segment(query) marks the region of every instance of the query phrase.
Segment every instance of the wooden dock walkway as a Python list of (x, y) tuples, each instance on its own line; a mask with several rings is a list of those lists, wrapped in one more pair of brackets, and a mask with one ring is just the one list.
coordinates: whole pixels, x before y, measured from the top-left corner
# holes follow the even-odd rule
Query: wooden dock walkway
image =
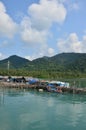
[[(43, 89), (43, 91), (47, 91), (47, 86), (45, 85), (36, 84), (32, 85), (24, 83), (20, 83), (6, 82), (0, 82), (0, 87), (8, 88), (12, 88), (23, 89), (35, 89), (39, 91), (41, 89)], [(63, 87), (61, 88), (63, 93), (67, 93), (76, 94), (86, 94), (86, 88), (79, 88), (71, 87), (67, 88)]]

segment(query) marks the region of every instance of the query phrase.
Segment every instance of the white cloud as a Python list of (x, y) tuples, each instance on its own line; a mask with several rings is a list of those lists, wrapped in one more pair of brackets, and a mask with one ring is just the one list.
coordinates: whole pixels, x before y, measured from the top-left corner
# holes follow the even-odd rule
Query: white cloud
[(0, 34), (1, 36), (5, 36), (12, 37), (16, 31), (17, 27), (17, 25), (12, 19), (6, 12), (6, 9), (3, 3), (1, 1), (0, 4)]
[(32, 45), (35, 44), (35, 45), (40, 43), (40, 44), (46, 41), (46, 37), (44, 36), (46, 36), (46, 32), (42, 31), (40, 32), (37, 30), (31, 28), (28, 30), (29, 29), (25, 29), (22, 33), (21, 32), (23, 41)]
[(77, 34), (76, 33), (72, 33), (67, 37), (69, 38), (63, 39), (59, 39), (57, 43), (57, 45), (59, 52), (73, 52), (86, 53), (86, 36), (83, 37), (82, 41), (79, 40)]
[(56, 53), (55, 52), (53, 48), (48, 48), (48, 56), (52, 56)]
[(86, 42), (86, 35), (83, 36), (83, 41)]
[(79, 4), (78, 3), (74, 3), (71, 5), (71, 9), (78, 10), (79, 10)]
[(83, 36), (82, 47), (82, 52), (86, 53), (86, 35)]
[(51, 26), (54, 22), (61, 23), (65, 20), (66, 14), (66, 10), (64, 6), (63, 5), (63, 4), (57, 2), (57, 0), (40, 0), (40, 3), (38, 4), (33, 4), (28, 7), (28, 14), (29, 14), (26, 18), (25, 16), (21, 22), (21, 26), (22, 30), (21, 31), (21, 35), (23, 42), (25, 42), (29, 44), (33, 44), (33, 43), (37, 44), (37, 43), (39, 44), (44, 43), (44, 45), (47, 40), (47, 38), (49, 34), (49, 30)]
[(54, 55), (55, 53), (54, 49), (53, 48), (49, 48), (46, 46), (43, 47), (46, 49), (40, 48), (38, 49), (40, 50), (36, 50), (31, 56), (29, 55), (25, 56), (25, 58), (32, 61), (32, 60), (45, 56), (49, 56), (49, 57)]
[[(37, 58), (42, 57), (45, 55), (46, 57), (48, 49), (47, 44), (42, 44), (42, 45), (34, 47), (35, 48), (31, 48), (31, 49), (33, 53), (25, 56), (26, 59), (33, 60)], [(29, 47), (28, 46), (28, 48), (29, 48)]]
[(4, 59), (5, 58), (7, 57), (1, 53), (0, 54), (0, 60)]
[[(64, 8), (63, 2), (59, 2), (59, 0), (40, 0), (39, 3), (31, 3), (33, 4), (28, 7), (28, 14), (27, 16), (23, 16), (23, 18), (19, 25), (19, 28), (16, 22), (15, 23), (9, 14), (8, 14), (4, 5), (1, 1), (0, 4), (0, 36), (6, 37), (10, 37), (14, 36), (14, 34), (18, 32), (18, 36), (20, 32), (21, 40), (23, 41), (24, 45), (33, 50), (35, 50), (32, 48), (36, 48), (34, 53), (30, 58), (30, 56), (26, 58), (29, 58), (31, 61), (31, 59), (35, 59), (35, 58), (44, 56), (45, 55), (52, 56), (54, 54), (54, 50), (53, 48), (49, 48), (48, 45), (47, 41), (50, 35), (50, 30), (52, 26), (54, 23), (61, 24), (63, 23), (66, 17), (67, 12), (65, 6)], [(8, 44), (8, 42), (4, 42), (2, 46), (7, 46)], [(16, 30), (19, 29), (21, 30)], [(2, 58), (2, 55), (1, 56)]]
[(65, 0), (64, 4), (65, 3), (66, 4), (68, 11), (76, 11), (80, 9), (80, 2), (77, 1), (76, 3), (74, 0), (74, 2), (70, 0), (69, 1)]
[(6, 9), (3, 3), (1, 1), (0, 3), (0, 13), (3, 12), (5, 13), (6, 11)]
[(29, 44), (27, 45), (33, 45), (31, 46), (35, 45), (39, 44), (37, 45), (41, 44), (45, 44), (46, 42), (46, 38), (48, 34), (48, 32), (44, 30), (42, 30), (40, 31), (36, 29), (31, 27), (31, 22), (29, 18), (30, 17), (25, 17), (21, 23), (21, 27), (22, 29), (21, 33), (21, 37), (23, 41), (24, 42)]
[(65, 20), (67, 12), (66, 9), (62, 3), (57, 1), (58, 0), (40, 0), (40, 2), (39, 3), (35, 3), (34, 5), (34, 3), (28, 7), (28, 16), (24, 17), (21, 22), (21, 30), (20, 35), (21, 33), (21, 38), (24, 44), (29, 48), (33, 47), (37, 49), (35, 49), (35, 55), (34, 53), (32, 57), (27, 57), (30, 59), (36, 58), (37, 57), (41, 57), (45, 55), (46, 55), (50, 56), (54, 54), (54, 50), (53, 49), (48, 47), (48, 45), (47, 41), (50, 35), (50, 29), (54, 23), (62, 24), (61, 23)]
[(65, 20), (67, 12), (66, 9), (62, 3), (57, 1), (58, 0), (40, 0), (39, 4), (32, 4), (28, 9), (28, 13), (31, 17), (32, 24), (35, 28), (40, 29), (47, 29), (51, 27), (51, 26), (54, 22), (59, 23), (61, 23)]
[(25, 56), (25, 58), (31, 61), (34, 59), (36, 59), (32, 56)]
[(31, 61), (33, 60), (44, 56), (42, 53), (38, 52), (38, 55), (37, 53), (33, 53), (35, 54), (25, 56), (25, 58)]

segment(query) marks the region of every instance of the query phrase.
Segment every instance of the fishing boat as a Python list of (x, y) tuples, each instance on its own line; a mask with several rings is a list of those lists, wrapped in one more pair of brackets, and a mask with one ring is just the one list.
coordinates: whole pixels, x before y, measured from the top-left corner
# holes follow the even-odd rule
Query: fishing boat
[(52, 81), (48, 83), (47, 88), (48, 93), (49, 92), (53, 92), (62, 93), (62, 89), (63, 87), (68, 88), (69, 88), (69, 83), (68, 82), (56, 81)]

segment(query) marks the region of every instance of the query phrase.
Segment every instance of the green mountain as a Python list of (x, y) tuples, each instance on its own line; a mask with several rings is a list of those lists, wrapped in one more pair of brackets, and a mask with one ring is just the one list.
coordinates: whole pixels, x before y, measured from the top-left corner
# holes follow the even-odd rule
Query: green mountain
[(39, 58), (35, 60), (34, 60), (28, 64), (28, 68), (31, 69), (40, 70), (57, 71), (61, 72), (66, 71), (75, 71), (86, 72), (86, 53), (60, 53), (62, 54), (58, 54), (52, 57), (45, 57)]
[(14, 56), (11, 56), (5, 59), (0, 61), (0, 68), (2, 68), (6, 69), (8, 66), (8, 61), (11, 69), (16, 69), (21, 68), (25, 66), (25, 64), (29, 63), (29, 60), (26, 59), (18, 56), (16, 55), (12, 55)]
[[(39, 74), (43, 72), (49, 74), (54, 73), (52, 74), (59, 73), (64, 73), (69, 72), (73, 73), (77, 72), (82, 73), (86, 73), (86, 53), (60, 53), (62, 54), (58, 54), (52, 57), (47, 57), (45, 56), (41, 58), (36, 59), (32, 61), (30, 61), (26, 59), (15, 55), (11, 56), (6, 59), (0, 61), (0, 69), (5, 69), (3, 70), (7, 69), (8, 63), (9, 60), (10, 70), (14, 69), (17, 70), (21, 70), (21, 71), (23, 70), (29, 73), (34, 72), (38, 72)], [(24, 73), (23, 71), (22, 73)]]

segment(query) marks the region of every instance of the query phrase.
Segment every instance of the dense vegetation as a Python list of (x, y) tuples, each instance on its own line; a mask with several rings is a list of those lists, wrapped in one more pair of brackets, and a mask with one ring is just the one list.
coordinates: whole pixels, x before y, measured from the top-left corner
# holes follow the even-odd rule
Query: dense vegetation
[[(44, 57), (36, 59), (32, 61), (26, 60), (28, 59), (22, 58), (20, 57), (15, 55), (8, 58), (0, 61), (0, 75), (15, 75), (26, 76), (30, 76), (42, 78), (55, 78), (53, 79), (60, 78), (65, 78), (63, 77), (68, 78), (77, 77), (81, 78), (82, 77), (86, 77), (86, 53), (61, 53), (63, 54), (59, 54), (52, 57)], [(10, 67), (8, 71), (8, 60)]]

